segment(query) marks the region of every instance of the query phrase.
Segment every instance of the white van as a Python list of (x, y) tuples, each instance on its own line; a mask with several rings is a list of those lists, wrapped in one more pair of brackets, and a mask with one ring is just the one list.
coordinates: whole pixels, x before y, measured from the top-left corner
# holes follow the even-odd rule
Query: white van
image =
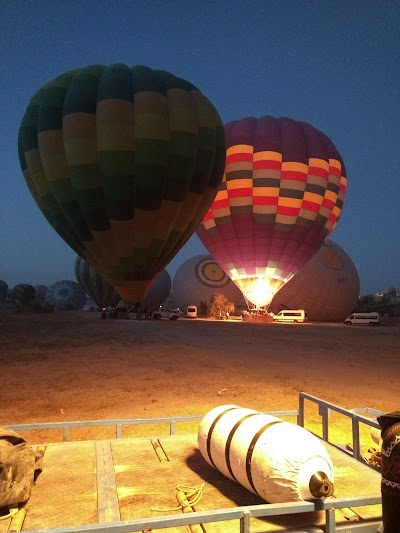
[(197, 318), (197, 306), (193, 305), (191, 305), (187, 307), (187, 309), (186, 316), (189, 318)]
[(379, 325), (380, 321), (380, 315), (374, 311), (369, 313), (354, 313), (347, 318), (344, 323), (348, 325)]
[(273, 320), (277, 322), (307, 322), (307, 315), (304, 309), (289, 310), (285, 309), (286, 310), (281, 310), (278, 314), (273, 316)]

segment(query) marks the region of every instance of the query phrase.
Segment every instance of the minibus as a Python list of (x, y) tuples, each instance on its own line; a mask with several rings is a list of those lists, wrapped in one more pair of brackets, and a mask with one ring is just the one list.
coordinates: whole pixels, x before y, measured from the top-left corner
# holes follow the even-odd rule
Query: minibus
[(378, 313), (374, 312), (361, 313), (357, 312), (350, 315), (344, 322), (345, 324), (350, 325), (379, 325), (380, 321), (380, 317)]
[(187, 318), (197, 318), (197, 306), (193, 305), (191, 305), (187, 307), (187, 311), (186, 314)]
[(286, 310), (281, 310), (278, 314), (273, 316), (273, 320), (277, 322), (303, 322), (307, 321), (307, 316), (306, 312), (302, 309), (291, 310), (285, 309)]

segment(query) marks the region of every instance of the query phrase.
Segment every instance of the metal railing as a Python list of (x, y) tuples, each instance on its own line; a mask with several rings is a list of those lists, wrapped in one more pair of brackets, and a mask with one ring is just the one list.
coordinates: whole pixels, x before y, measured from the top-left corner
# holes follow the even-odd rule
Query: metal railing
[[(114, 434), (116, 439), (124, 438), (123, 427), (146, 425), (165, 425), (169, 427), (167, 434), (171, 436), (176, 434), (178, 424), (190, 423), (202, 420), (205, 415), (189, 415), (185, 416), (148, 418), (119, 419), (99, 420), (73, 421), (65, 422), (35, 423), (6, 425), (10, 428), (17, 432), (29, 431), (52, 430), (62, 430), (62, 442), (69, 442), (70, 430), (78, 428), (109, 427), (114, 427)], [(272, 411), (267, 413), (277, 417), (293, 416), (298, 417), (299, 410), (287, 410), (285, 411)]]
[[(299, 406), (298, 423), (301, 427), (305, 427), (305, 402), (309, 401), (318, 405), (319, 413), (321, 417), (322, 429), (322, 438), (324, 441), (334, 445), (329, 438), (329, 423), (330, 415), (332, 411), (343, 415), (351, 420), (352, 434), (352, 451), (353, 457), (363, 462), (361, 458), (360, 429), (360, 424), (362, 424), (379, 429), (380, 427), (376, 419), (383, 412), (369, 408), (346, 409), (329, 402), (327, 402), (304, 392), (299, 392)], [(360, 413), (363, 412), (367, 413), (371, 416), (365, 416)]]

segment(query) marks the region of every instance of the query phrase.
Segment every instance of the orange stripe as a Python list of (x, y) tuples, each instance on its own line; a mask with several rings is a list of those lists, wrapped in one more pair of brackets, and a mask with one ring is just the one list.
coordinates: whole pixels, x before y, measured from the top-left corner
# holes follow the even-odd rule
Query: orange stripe
[(255, 152), (253, 158), (254, 156), (254, 161), (261, 161), (272, 160), (282, 162), (282, 153), (274, 151), (262, 151), (258, 152)]
[(253, 154), (253, 145), (239, 144), (238, 145), (234, 145), (226, 149), (226, 155), (229, 156), (235, 153), (248, 153)]

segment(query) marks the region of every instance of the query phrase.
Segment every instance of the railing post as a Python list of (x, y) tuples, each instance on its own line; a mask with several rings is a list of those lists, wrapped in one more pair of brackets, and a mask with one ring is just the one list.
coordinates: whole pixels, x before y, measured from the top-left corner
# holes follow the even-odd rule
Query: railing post
[(250, 533), (250, 512), (246, 510), (244, 512), (243, 510), (243, 515), (240, 519), (240, 533)]
[(298, 425), (304, 428), (305, 418), (305, 412), (304, 414), (305, 408), (305, 399), (304, 397), (300, 392), (299, 397), (299, 410), (297, 420)]
[(336, 525), (335, 510), (336, 509), (332, 508), (326, 510), (326, 526), (325, 533), (335, 533), (336, 531)]
[(352, 435), (353, 453), (353, 457), (357, 459), (358, 461), (360, 458), (360, 445), (359, 424), (359, 420), (354, 417), (352, 417)]
[(324, 441), (328, 442), (329, 440), (329, 418), (330, 410), (327, 406), (323, 404), (319, 404), (319, 413), (322, 418), (322, 437)]

